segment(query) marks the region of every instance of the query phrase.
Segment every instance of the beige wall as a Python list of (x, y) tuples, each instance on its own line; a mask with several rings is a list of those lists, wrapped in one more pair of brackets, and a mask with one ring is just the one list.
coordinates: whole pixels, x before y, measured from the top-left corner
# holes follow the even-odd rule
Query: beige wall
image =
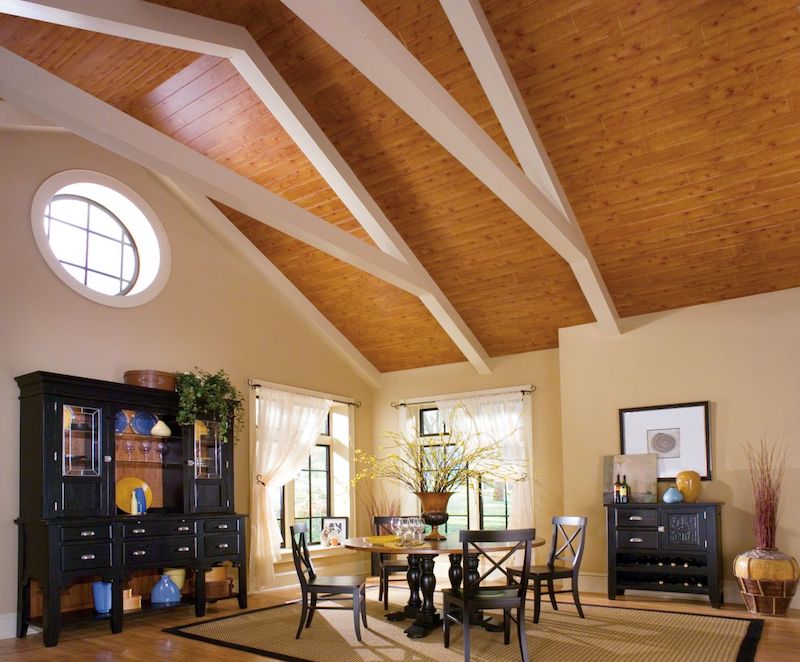
[[(618, 337), (603, 336), (594, 324), (560, 330), (560, 347), (565, 511), (589, 515), (591, 531), (584, 567), (587, 573), (605, 573), (604, 509), (601, 504), (602, 456), (619, 452), (618, 408), (709, 400), (711, 404), (711, 440), (713, 481), (703, 483), (701, 500), (725, 502), (722, 511), (724, 567), (728, 580), (733, 556), (755, 545), (750, 530), (751, 505), (749, 479), (741, 445), (748, 441), (784, 439), (792, 449), (784, 480), (783, 513), (779, 521), (778, 544), (784, 551), (800, 558), (800, 447), (800, 350), (800, 288), (625, 320), (625, 333)], [(736, 598), (729, 590), (725, 599)]]
[[(17, 550), (15, 518), (18, 514), (19, 482), (19, 438), (18, 391), (13, 377), (38, 369), (120, 382), (127, 369), (187, 370), (197, 366), (212, 371), (223, 367), (244, 392), (247, 377), (351, 396), (363, 402), (356, 421), (356, 443), (371, 439), (371, 390), (343, 361), (339, 360), (248, 265), (218, 240), (146, 171), (71, 135), (0, 132), (3, 176), (0, 180), (0, 210), (3, 232), (0, 259), (0, 469), (0, 615), (15, 610)], [(30, 203), (41, 181), (58, 171), (76, 168), (96, 169), (124, 181), (147, 200), (160, 217), (168, 236), (172, 254), (172, 272), (166, 287), (154, 301), (134, 309), (116, 309), (90, 302), (63, 284), (45, 263), (35, 245), (30, 224)], [(235, 446), (237, 511), (249, 512), (248, 445), (245, 437)]]
[(532, 383), (536, 388), (532, 401), (534, 464), (534, 523), (540, 534), (549, 537), (550, 521), (553, 515), (562, 512), (561, 424), (560, 417), (559, 350), (548, 350), (492, 359), (492, 374), (480, 376), (467, 362), (384, 374), (381, 388), (376, 390), (373, 401), (374, 437), (376, 446), (382, 444), (380, 436), (385, 430), (398, 430), (398, 415), (391, 402), (410, 398), (473, 391)]

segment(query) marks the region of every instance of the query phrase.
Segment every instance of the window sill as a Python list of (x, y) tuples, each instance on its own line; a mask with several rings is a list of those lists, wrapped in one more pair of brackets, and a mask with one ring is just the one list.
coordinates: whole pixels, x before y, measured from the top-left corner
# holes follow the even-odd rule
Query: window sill
[[(319, 545), (309, 545), (308, 547), (309, 553), (312, 559), (330, 557), (345, 554), (354, 554), (359, 553), (355, 550), (348, 549), (342, 546), (326, 547)], [(281, 562), (287, 562), (292, 560), (292, 552), (290, 548), (281, 550)]]

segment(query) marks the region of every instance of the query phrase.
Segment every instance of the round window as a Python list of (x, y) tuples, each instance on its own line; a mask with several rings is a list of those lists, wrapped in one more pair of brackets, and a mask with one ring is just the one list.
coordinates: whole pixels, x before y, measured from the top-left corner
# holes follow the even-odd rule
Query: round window
[(48, 264), (63, 282), (87, 298), (106, 305), (121, 307), (137, 306), (151, 300), (164, 288), (169, 271), (169, 250), (164, 231), (154, 212), (140, 196), (119, 181), (97, 172), (73, 170), (60, 173), (45, 181), (35, 195), (32, 210), (32, 227), (38, 247)]

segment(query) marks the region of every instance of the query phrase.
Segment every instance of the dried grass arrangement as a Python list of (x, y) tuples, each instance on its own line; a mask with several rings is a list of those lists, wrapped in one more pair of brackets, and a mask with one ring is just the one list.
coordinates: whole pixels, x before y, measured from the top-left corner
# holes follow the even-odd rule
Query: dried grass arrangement
[(771, 447), (762, 438), (757, 448), (749, 443), (745, 444), (745, 453), (748, 464), (753, 492), (754, 506), (752, 525), (757, 548), (768, 549), (776, 548), (777, 521), (780, 503), (780, 494), (787, 454), (786, 444), (775, 443)]

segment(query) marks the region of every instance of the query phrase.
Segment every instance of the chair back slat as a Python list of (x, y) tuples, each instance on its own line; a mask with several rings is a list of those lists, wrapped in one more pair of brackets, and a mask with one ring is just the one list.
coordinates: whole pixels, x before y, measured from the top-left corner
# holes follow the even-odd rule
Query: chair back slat
[(306, 538), (308, 530), (308, 524), (300, 522), (290, 526), (290, 533), (293, 559), (298, 578), (303, 589), (307, 587), (309, 579), (313, 580), (316, 575), (308, 550)]
[(587, 522), (587, 517), (563, 516), (555, 516), (552, 520), (552, 535), (551, 546), (547, 562), (548, 566), (553, 567), (556, 561), (562, 561), (568, 563), (572, 568), (574, 573), (578, 571), (583, 555)]
[[(462, 555), (464, 590), (465, 600), (478, 587), (483, 580), (493, 572), (498, 571), (508, 579), (509, 571), (501, 565), (518, 552), (522, 552), (523, 557), (522, 568), (523, 576), (517, 586), (517, 594), (520, 599), (524, 600), (527, 590), (531, 557), (531, 546), (536, 534), (535, 529), (517, 529), (515, 530), (462, 530), (459, 534), (459, 540), (462, 544)], [(469, 582), (469, 556), (477, 556), (486, 560), (491, 568)], [(489, 546), (483, 546), (482, 543), (514, 543), (513, 548), (500, 550)], [(503, 557), (499, 560), (495, 560), (491, 555), (503, 552)]]

